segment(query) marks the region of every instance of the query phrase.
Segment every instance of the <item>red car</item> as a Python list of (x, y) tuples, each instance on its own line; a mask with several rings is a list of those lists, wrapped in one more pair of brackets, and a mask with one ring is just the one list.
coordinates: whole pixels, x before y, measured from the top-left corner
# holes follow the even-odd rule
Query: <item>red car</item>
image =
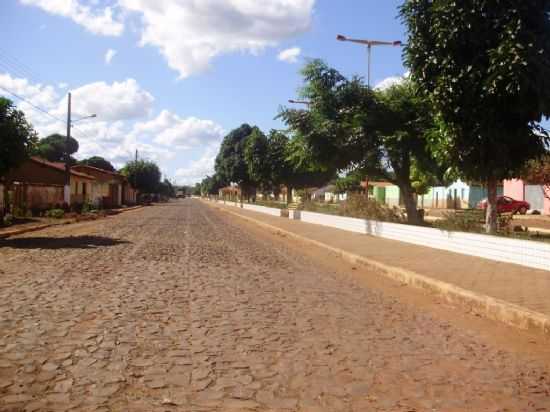
[[(507, 196), (497, 196), (497, 213), (516, 213), (525, 214), (530, 208), (530, 204), (525, 201), (516, 200)], [(482, 209), (487, 209), (487, 199), (484, 199), (478, 203), (477, 208)]]

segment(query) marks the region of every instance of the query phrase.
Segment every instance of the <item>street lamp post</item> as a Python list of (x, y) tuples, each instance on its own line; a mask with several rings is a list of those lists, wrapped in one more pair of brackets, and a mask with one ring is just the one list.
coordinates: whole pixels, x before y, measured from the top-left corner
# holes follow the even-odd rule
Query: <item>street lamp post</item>
[(92, 114), (92, 115), (81, 118), (71, 122), (71, 94), (69, 91), (68, 96), (68, 101), (67, 124), (67, 132), (65, 150), (65, 176), (64, 197), (64, 201), (69, 207), (71, 202), (70, 195), (71, 188), (70, 187), (70, 158), (69, 149), (71, 133), (71, 128), (72, 124), (82, 120), (96, 117), (96, 114)]
[(386, 41), (382, 41), (362, 39), (357, 39), (349, 38), (345, 36), (341, 35), (337, 35), (336, 39), (339, 41), (347, 41), (367, 46), (368, 56), (368, 75), (367, 79), (369, 89), (370, 88), (371, 72), (371, 52), (373, 46), (399, 46), (403, 45), (401, 41), (391, 41), (393, 42)]

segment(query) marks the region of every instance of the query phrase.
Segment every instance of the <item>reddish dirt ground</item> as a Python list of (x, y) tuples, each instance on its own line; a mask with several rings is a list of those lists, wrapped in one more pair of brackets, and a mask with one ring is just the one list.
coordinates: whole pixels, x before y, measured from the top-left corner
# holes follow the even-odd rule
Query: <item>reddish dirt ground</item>
[(431, 297), (345, 263), (327, 253), (266, 232), (193, 200), (185, 200), (135, 211), (104, 220), (59, 227), (0, 241), (0, 410), (5, 411), (511, 411), (550, 411), (550, 350), (547, 340), (468, 315), (461, 309), (443, 305)]

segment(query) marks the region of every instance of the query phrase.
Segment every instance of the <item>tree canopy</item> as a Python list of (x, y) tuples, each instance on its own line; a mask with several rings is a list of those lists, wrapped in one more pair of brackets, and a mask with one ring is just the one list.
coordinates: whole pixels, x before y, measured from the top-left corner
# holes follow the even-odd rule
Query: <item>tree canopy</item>
[(208, 176), (204, 178), (201, 182), (200, 186), (201, 194), (217, 195), (219, 190), (219, 189), (223, 187), (223, 183), (216, 174), (212, 176)]
[(100, 156), (92, 156), (92, 157), (82, 160), (78, 162), (79, 164), (86, 165), (94, 167), (101, 169), (110, 171), (114, 172), (115, 170), (114, 166), (107, 160), (104, 158)]
[(268, 151), (269, 147), (268, 140), (264, 133), (257, 127), (252, 129), (252, 131), (249, 136), (247, 136), (244, 148), (244, 158), (247, 168), (247, 172), (250, 182), (264, 190), (267, 190), (271, 188), (271, 168), (268, 159)]
[(548, 142), (548, 134), (539, 126), (542, 118), (550, 114), (550, 22), (549, 16), (550, 4), (547, 0), (465, 0), (458, 2), (439, 0), (407, 0), (401, 8), (401, 14), (408, 27), (409, 33), (405, 52), (406, 64), (410, 67), (412, 79), (425, 91), (436, 111), (440, 133), (434, 134), (431, 140), (431, 148), (441, 162), (452, 166), (467, 179), (486, 181), (489, 189), (488, 231), (496, 230), (496, 185), (499, 180), (517, 176), (527, 159), (539, 157)]
[(521, 173), (521, 177), (526, 181), (531, 184), (538, 184), (542, 186), (544, 196), (550, 200), (550, 153), (539, 159), (535, 159), (528, 161)]
[(233, 130), (227, 135), (223, 139), (219, 152), (215, 160), (216, 181), (225, 185), (232, 183), (236, 183), (240, 186), (244, 193), (248, 193), (255, 185), (254, 178), (250, 176), (248, 167), (245, 157), (245, 150), (248, 137), (253, 133), (261, 133), (257, 127), (253, 127), (245, 123)]
[(176, 197), (176, 192), (175, 188), (169, 180), (165, 178), (163, 181), (159, 182), (158, 188), (157, 191), (159, 194), (169, 198), (173, 198)]
[(8, 99), (0, 97), (0, 176), (4, 175), (10, 170), (18, 166), (27, 157), (37, 141), (37, 135), (31, 124), (27, 121), (23, 112), (15, 108), (12, 102)]
[[(39, 140), (32, 154), (38, 156), (53, 162), (65, 162), (65, 154), (67, 142), (66, 141), (66, 136), (58, 134), (53, 134)], [(78, 141), (72, 137), (69, 137), (68, 148), (69, 164), (76, 164), (76, 160), (71, 156), (78, 151), (79, 147)]]
[(322, 165), (333, 173), (359, 171), (364, 177), (384, 179), (397, 185), (401, 189), (410, 223), (421, 220), (416, 208), (415, 194), (416, 190), (411, 177), (413, 172), (436, 176), (443, 174), (428, 149), (427, 136), (434, 128), (429, 103), (419, 95), (414, 84), (407, 80), (383, 90), (371, 90), (360, 77), (347, 78), (320, 60), (313, 60), (306, 65), (302, 72), (305, 84), (302, 90), (302, 97), (310, 101), (308, 110), (296, 109), (283, 109), (280, 115), (305, 149), (297, 152), (311, 157), (310, 163)]
[(158, 193), (159, 191), (161, 176), (161, 172), (157, 164), (151, 161), (143, 160), (139, 160), (135, 161), (131, 161), (126, 164), (120, 172), (125, 175), (133, 186), (142, 193)]

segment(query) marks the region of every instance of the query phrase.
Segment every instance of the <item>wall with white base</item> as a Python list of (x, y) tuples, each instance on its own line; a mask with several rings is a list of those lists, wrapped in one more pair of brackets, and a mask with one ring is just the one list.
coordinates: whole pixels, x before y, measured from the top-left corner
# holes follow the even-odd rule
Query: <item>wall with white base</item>
[(526, 240), (501, 238), (494, 236), (457, 232), (450, 232), (437, 229), (400, 224), (336, 216), (302, 211), (301, 216), (302, 221), (336, 228), (340, 229), (409, 243), (488, 259), (502, 262), (518, 264), (524, 266), (550, 271), (550, 244)]

